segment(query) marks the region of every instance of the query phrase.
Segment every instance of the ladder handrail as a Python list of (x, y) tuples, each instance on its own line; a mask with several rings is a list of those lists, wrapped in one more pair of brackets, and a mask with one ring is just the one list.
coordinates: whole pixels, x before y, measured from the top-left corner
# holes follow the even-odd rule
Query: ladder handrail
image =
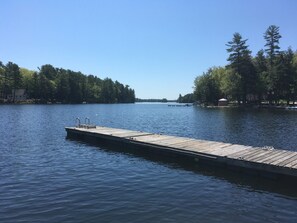
[(80, 119), (78, 116), (76, 119), (76, 124), (77, 124), (79, 125), (75, 125), (79, 128), (81, 126)]

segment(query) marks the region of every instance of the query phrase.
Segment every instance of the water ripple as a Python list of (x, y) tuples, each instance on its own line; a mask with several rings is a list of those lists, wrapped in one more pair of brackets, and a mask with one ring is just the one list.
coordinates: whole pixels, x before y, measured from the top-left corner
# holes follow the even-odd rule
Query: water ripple
[(175, 164), (119, 152), (114, 152), (98, 147), (66, 140), (64, 126), (72, 126), (76, 117), (90, 117), (95, 123), (112, 127), (123, 128), (176, 135), (204, 139), (222, 141), (259, 146), (267, 145), (290, 150), (296, 150), (297, 139), (295, 135), (297, 128), (295, 124), (297, 117), (295, 113), (285, 113), (281, 111), (270, 111), (214, 110), (190, 107), (179, 107), (173, 108), (166, 105), (70, 105), (50, 106), (44, 105), (0, 106), (0, 134), (0, 177), (0, 222), (202, 222), (297, 222), (297, 195), (287, 194), (285, 185), (272, 185), (268, 182), (260, 182), (234, 175), (226, 176), (208, 169), (192, 169)]

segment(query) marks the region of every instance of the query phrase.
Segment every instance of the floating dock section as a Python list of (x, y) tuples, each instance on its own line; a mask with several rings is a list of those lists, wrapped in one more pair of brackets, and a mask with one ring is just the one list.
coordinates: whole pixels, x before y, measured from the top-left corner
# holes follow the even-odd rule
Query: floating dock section
[(239, 170), (257, 175), (266, 176), (279, 179), (285, 177), (297, 179), (297, 152), (267, 148), (247, 146), (236, 144), (202, 140), (143, 132), (89, 125), (80, 125), (77, 127), (66, 127), (67, 137), (74, 138), (88, 142), (89, 141), (105, 144), (115, 144), (124, 150), (128, 147), (133, 148), (139, 152), (160, 154), (167, 156), (173, 156), (178, 159), (185, 158), (196, 163), (207, 164), (226, 168), (232, 170)]

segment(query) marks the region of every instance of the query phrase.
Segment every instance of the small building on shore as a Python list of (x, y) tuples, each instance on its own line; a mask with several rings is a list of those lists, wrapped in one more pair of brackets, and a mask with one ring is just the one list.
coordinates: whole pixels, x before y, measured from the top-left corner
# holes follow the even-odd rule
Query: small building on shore
[(7, 100), (12, 101), (14, 100), (16, 102), (24, 101), (27, 100), (27, 96), (26, 91), (25, 89), (13, 89), (11, 94), (7, 95)]
[(220, 98), (222, 99), (219, 99), (218, 104), (218, 106), (228, 106), (228, 100), (224, 98)]

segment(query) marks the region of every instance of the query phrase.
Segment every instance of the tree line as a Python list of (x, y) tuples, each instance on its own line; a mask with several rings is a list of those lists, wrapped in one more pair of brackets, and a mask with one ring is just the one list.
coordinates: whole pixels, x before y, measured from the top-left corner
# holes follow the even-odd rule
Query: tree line
[[(0, 60), (0, 97), (2, 102), (7, 101), (8, 95), (16, 93), (14, 89), (26, 89), (27, 98), (31, 99), (36, 103), (84, 103), (135, 103), (135, 92), (127, 85), (123, 85), (117, 81), (113, 81), (109, 78), (101, 79), (93, 75), (86, 75), (80, 72), (76, 72), (68, 69), (56, 68), (48, 64), (42, 66), (36, 71), (31, 71), (24, 68), (20, 68), (16, 63), (9, 62), (4, 65)], [(12, 95), (12, 100), (7, 102), (15, 103), (15, 96)]]
[(156, 102), (166, 103), (169, 102), (174, 102), (177, 100), (168, 100), (167, 98), (157, 99), (144, 99), (136, 98), (136, 102), (153, 102), (151, 103)]
[(179, 103), (193, 103), (195, 102), (195, 98), (193, 93), (188, 93), (190, 94), (187, 94), (183, 96), (182, 96), (180, 93), (178, 98), (177, 101)]
[(281, 50), (279, 44), (281, 37), (278, 26), (270, 25), (264, 34), (264, 38), (266, 42), (264, 49), (259, 50), (254, 57), (247, 44), (247, 39), (245, 39), (238, 33), (234, 33), (232, 40), (226, 44), (229, 55), (227, 60), (229, 63), (224, 67), (213, 67), (208, 69), (208, 71), (197, 77), (194, 82), (194, 93), (195, 99), (202, 103), (209, 104), (217, 104), (219, 99), (223, 97), (240, 104), (261, 104), (265, 102), (276, 105), (283, 103), (289, 104), (291, 102), (295, 102), (297, 94), (297, 53), (293, 51), (290, 47), (286, 50)]

